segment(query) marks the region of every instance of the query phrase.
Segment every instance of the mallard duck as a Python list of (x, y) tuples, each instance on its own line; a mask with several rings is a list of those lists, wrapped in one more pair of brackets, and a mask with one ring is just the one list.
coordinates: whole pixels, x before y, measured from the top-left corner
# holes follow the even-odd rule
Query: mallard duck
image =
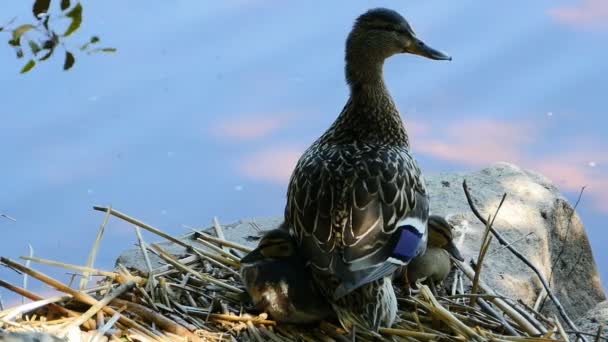
[(310, 275), (310, 271), (306, 268), (304, 259), (299, 255), (294, 239), (289, 231), (282, 227), (266, 233), (259, 242), (258, 247), (241, 259), (241, 277), (253, 304), (256, 310), (266, 312), (274, 319), (280, 322), (305, 324), (321, 320), (331, 314), (332, 310), (327, 301), (323, 298), (314, 285)]
[(430, 47), (417, 38), (407, 21), (394, 10), (379, 8), (368, 11), (357, 18), (346, 42), (345, 69), (346, 79), (350, 89), (350, 96), (340, 115), (327, 131), (306, 150), (299, 160), (289, 182), (285, 219), (293, 229), (300, 251), (312, 267), (314, 280), (321, 291), (331, 303), (342, 325), (349, 331), (354, 324), (376, 331), (379, 326), (391, 326), (396, 316), (397, 304), (391, 278), (394, 271), (425, 251), (427, 237), (428, 197), (420, 170), (410, 151), (409, 140), (397, 108), (383, 80), (383, 64), (386, 59), (396, 54), (409, 53), (437, 60), (450, 60), (449, 56)]
[(428, 220), (428, 240), (426, 252), (413, 259), (407, 266), (403, 267), (396, 273), (397, 277), (401, 278), (408, 286), (413, 287), (417, 281), (427, 279), (431, 284), (443, 282), (451, 270), (452, 266), (450, 255), (456, 259), (461, 261), (465, 261), (458, 249), (453, 242), (453, 227), (443, 217), (436, 215), (431, 215)]

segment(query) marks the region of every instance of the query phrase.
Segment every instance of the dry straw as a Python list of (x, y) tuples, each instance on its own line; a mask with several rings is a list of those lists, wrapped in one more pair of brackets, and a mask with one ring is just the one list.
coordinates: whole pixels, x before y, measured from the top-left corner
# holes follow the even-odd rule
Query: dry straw
[[(564, 310), (560, 320), (556, 317), (548, 318), (513, 298), (506, 298), (497, 294), (481, 280), (484, 259), (494, 254), (487, 254), (492, 236), (534, 270), (535, 266), (499, 235), (494, 223), (505, 197), (492, 217), (486, 221), (475, 207), (465, 182), (464, 189), (473, 213), (487, 226), (475, 266), (455, 261), (460, 276), (456, 276), (450, 293), (436, 294), (423, 284), (413, 295), (398, 288), (399, 318), (392, 328), (381, 328), (379, 332), (355, 331), (355, 335), (349, 334), (331, 320), (312, 326), (301, 327), (276, 323), (265, 314), (248, 314), (241, 304), (243, 289), (238, 272), (240, 253), (247, 253), (250, 248), (226, 240), (220, 223), (216, 218), (212, 229), (178, 238), (110, 207), (93, 208), (106, 213), (85, 267), (29, 256), (22, 259), (75, 272), (82, 278), (76, 289), (40, 272), (4, 257), (0, 259), (2, 264), (54, 288), (64, 294), (45, 299), (27, 290), (0, 280), (0, 286), (28, 299), (29, 303), (0, 311), (0, 329), (15, 332), (43, 331), (72, 338), (78, 333), (81, 340), (94, 341), (118, 340), (145, 341), (315, 341), (368, 341), (383, 340), (408, 341), (568, 341), (568, 334), (576, 330)], [(146, 263), (146, 271), (133, 274), (121, 264), (113, 272), (94, 268), (104, 231), (111, 228), (108, 222), (111, 216), (135, 225), (135, 235)], [(171, 255), (163, 244), (146, 244), (139, 229), (146, 230), (169, 242), (186, 248), (185, 255)], [(150, 253), (159, 256), (166, 264), (154, 269), (150, 260)], [(95, 288), (89, 285), (89, 277), (97, 277)], [(607, 341), (599, 330), (594, 340)], [(555, 297), (548, 285), (545, 290), (551, 300)], [(578, 337), (584, 340), (586, 335), (579, 332)], [(564, 330), (563, 321), (570, 330)]]

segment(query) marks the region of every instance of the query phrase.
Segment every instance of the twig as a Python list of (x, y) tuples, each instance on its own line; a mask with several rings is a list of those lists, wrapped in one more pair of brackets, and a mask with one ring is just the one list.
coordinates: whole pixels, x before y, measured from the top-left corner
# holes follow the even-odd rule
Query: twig
[[(495, 229), (491, 227), (490, 230), (497, 239), (501, 245), (505, 246), (519, 259), (532, 269), (539, 279), (545, 288), (549, 296), (554, 303), (560, 315), (572, 330), (578, 330), (578, 329), (572, 320), (568, 316), (560, 302), (556, 297), (550, 287), (546, 279), (538, 269), (538, 268), (531, 263), (528, 259), (505, 240)], [(469, 192), (466, 180), (463, 180), (463, 187), (467, 201), (473, 213), (483, 224), (487, 224), (487, 222), (479, 212), (476, 207)], [(576, 335), (584, 341), (588, 342), (586, 338), (580, 334)]]
[(161, 329), (168, 332), (183, 336), (191, 336), (192, 334), (189, 330), (181, 326), (173, 321), (162, 315), (153, 311), (145, 306), (116, 298), (110, 303), (118, 307), (122, 307), (124, 306), (128, 308), (129, 312), (133, 313), (140, 317), (146, 321), (150, 321), (152, 322)]
[[(506, 198), (507, 194), (505, 193), (502, 197), (500, 202), (493, 217), (489, 217), (487, 221), (483, 239), (478, 258), (476, 266), (475, 275), (471, 291), (472, 294), (476, 294), (483, 261), (491, 242), (492, 237), (489, 234), (489, 233), (493, 226), (496, 217)], [(477, 298), (475, 296), (472, 301), (476, 302)]]
[[(2, 280), (0, 280), (0, 286), (27, 298), (33, 301), (39, 301), (45, 299), (27, 290), (13, 285)], [(61, 306), (54, 304), (50, 304), (49, 307), (54, 310), (64, 315), (71, 317), (77, 317), (81, 315), (79, 314), (67, 309)], [(95, 323), (92, 321), (88, 321), (85, 326), (87, 329), (91, 329)]]
[[(218, 219), (215, 215), (213, 218), (213, 224), (215, 232), (217, 237), (222, 240), (226, 240), (222, 228)], [(229, 248), (228, 248), (225, 246), (222, 247), (222, 248), (225, 252), (229, 253)]]
[(64, 263), (51, 260), (34, 257), (21, 256), (20, 258), (24, 260), (31, 261), (38, 263), (69, 269), (82, 272), (87, 272), (91, 275), (95, 275), (109, 277), (113, 279), (117, 279), (118, 275), (117, 273), (113, 272), (98, 270), (93, 268), (75, 265), (69, 264)]
[[(88, 257), (86, 267), (93, 268), (96, 257), (105, 229), (110, 217), (109, 212), (105, 216), (103, 221), (99, 229), (95, 240), (92, 248)], [(88, 272), (84, 272), (79, 284), (79, 289), (85, 289), (90, 276)], [(108, 207), (111, 208), (111, 206)]]
[(135, 286), (135, 282), (132, 281), (128, 281), (115, 289), (109, 294), (90, 308), (78, 318), (72, 321), (62, 329), (65, 333), (66, 332), (73, 328), (78, 327), (91, 318), (95, 315), (104, 307), (109, 304), (112, 300), (118, 297)]
[(569, 342), (568, 334), (565, 331), (559, 320), (555, 315), (554, 317), (554, 321), (559, 333), (561, 337), (565, 342)]
[[(90, 305), (95, 305), (98, 301), (94, 298), (84, 292), (75, 290), (52, 278), (42, 273), (35, 271), (9, 259), (4, 257), (0, 257), (0, 262), (18, 271), (29, 274), (31, 276), (49, 285), (62, 292), (72, 295), (74, 299), (83, 303)], [(135, 329), (150, 337), (155, 340), (164, 341), (162, 337), (155, 335), (146, 328), (138, 323), (126, 317), (122, 316), (119, 320), (124, 325)], [(102, 309), (110, 315), (114, 315), (116, 311), (107, 306)]]
[(2, 213), (0, 213), (0, 217), (2, 217), (14, 222), (16, 222), (18, 221), (14, 218), (6, 214)]
[(262, 319), (255, 317), (237, 316), (225, 314), (209, 314), (209, 318), (215, 320), (231, 321), (240, 322), (251, 322), (256, 324), (271, 325), (276, 325), (275, 321), (264, 319)]
[(247, 253), (251, 252), (252, 249), (234, 242), (229, 241), (217, 238), (206, 233), (199, 231), (198, 232), (198, 239), (200, 239), (215, 243), (241, 251)]
[[(26, 289), (27, 289), (28, 281), (28, 276), (29, 275), (25, 274), (23, 276), (23, 288)], [(29, 250), (29, 257), (33, 257), (34, 255), (34, 250), (31, 244), (28, 244)], [(30, 267), (31, 261), (29, 260), (27, 260), (25, 264), (26, 267)], [(25, 302), (25, 298), (27, 297), (22, 296), (21, 300), (23, 305)]]
[[(153, 301), (155, 298), (154, 289), (156, 286), (156, 281), (154, 277), (153, 269), (151, 263), (148, 253), (147, 245), (143, 239), (140, 228), (134, 224), (134, 227), (140, 248), (145, 261), (148, 272), (148, 281), (146, 285), (147, 288), (150, 289), (150, 295)], [(108, 214), (109, 216), (109, 211)]]
[[(581, 200), (584, 192), (587, 186), (582, 186), (577, 199), (574, 206), (573, 206), (569, 216), (568, 224), (566, 228), (566, 231), (564, 235), (564, 239), (561, 245), (560, 250), (557, 256), (551, 265), (549, 277), (549, 284), (553, 281), (554, 269), (559, 261), (560, 261), (563, 254), (565, 250), (566, 241), (568, 237), (572, 224), (572, 219)], [(542, 311), (542, 305), (541, 308)]]
[(230, 265), (238, 268), (239, 267), (238, 263), (219, 256), (218, 255), (214, 255), (192, 245), (169, 235), (154, 227), (129, 216), (125, 214), (115, 210), (111, 208), (107, 208), (98, 206), (94, 206), (93, 208), (98, 211), (107, 212), (109, 211), (112, 215), (121, 219), (125, 221), (136, 225), (151, 232), (164, 238), (172, 242), (188, 249), (196, 251), (211, 258), (215, 258)]
[[(595, 342), (600, 342), (602, 338), (602, 335), (601, 337), (603, 330), (603, 324), (600, 323), (599, 327), (598, 325), (598, 330), (596, 335), (595, 336)], [(608, 340), (607, 338), (606, 340)]]
[(159, 253), (161, 257), (171, 264), (177, 268), (190, 273), (201, 280), (210, 283), (214, 284), (234, 292), (238, 293), (242, 293), (243, 291), (231, 285), (225, 283), (208, 275), (200, 273), (181, 263), (173, 256), (164, 250), (160, 246), (153, 244), (150, 246)]
[[(524, 331), (533, 336), (540, 335), (540, 331), (524, 317), (518, 312), (514, 309), (504, 300), (500, 298), (496, 297), (494, 298), (488, 298), (488, 300), (498, 307), (516, 322), (520, 327)], [(475, 272), (467, 263), (456, 261), (455, 265), (460, 268), (467, 277), (472, 280), (474, 277)], [(484, 282), (480, 280), (479, 283), (479, 288), (488, 294), (495, 295), (495, 292), (488, 286)]]
[(63, 295), (59, 296), (55, 296), (50, 298), (37, 301), (25, 304), (12, 309), (1, 318), (4, 320), (9, 321), (21, 314), (34, 310), (52, 303), (55, 303), (71, 299), (73, 297), (69, 295)]
[(91, 342), (96, 342), (100, 340), (116, 323), (120, 317), (121, 315), (120, 313), (116, 313), (115, 315), (110, 318), (107, 322), (98, 329), (97, 333), (93, 338)]
[(496, 312), (486, 301), (481, 298), (477, 298), (477, 303), (483, 311), (487, 312), (489, 314), (493, 317), (497, 319), (502, 325), (507, 333), (512, 336), (520, 336), (520, 334), (512, 327), (510, 323), (506, 321), (504, 317)]
[(219, 254), (237, 263), (240, 263), (240, 259), (228, 251), (226, 251), (223, 249), (216, 246), (211, 243), (201, 239), (197, 239), (198, 241), (206, 247)]
[(530, 236), (536, 234), (533, 232), (531, 232), (511, 242), (506, 246), (501, 246), (498, 248), (497, 248), (489, 254), (486, 256), (490, 257), (498, 253), (507, 248), (507, 246), (508, 246), (514, 245), (524, 240)]

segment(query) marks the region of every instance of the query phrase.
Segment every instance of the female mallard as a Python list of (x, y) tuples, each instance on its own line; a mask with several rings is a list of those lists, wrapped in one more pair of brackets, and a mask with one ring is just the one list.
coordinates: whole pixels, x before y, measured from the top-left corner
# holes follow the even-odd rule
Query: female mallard
[(252, 302), (257, 310), (266, 312), (274, 319), (280, 322), (305, 324), (321, 320), (331, 314), (332, 310), (328, 303), (321, 295), (313, 283), (303, 258), (299, 255), (294, 238), (283, 225), (278, 229), (268, 231), (259, 242), (258, 247), (241, 259), (241, 277)]
[(396, 272), (396, 275), (403, 280), (405, 284), (411, 287), (419, 280), (427, 280), (432, 284), (442, 282), (448, 275), (451, 270), (452, 266), (450, 255), (456, 259), (461, 261), (465, 261), (458, 249), (453, 242), (453, 228), (442, 216), (432, 215), (428, 219), (428, 241), (426, 251), (412, 260), (408, 265)]
[(397, 306), (391, 279), (392, 274), (397, 268), (423, 252), (426, 246), (426, 223), (428, 215), (428, 199), (423, 178), (409, 148), (409, 141), (399, 113), (383, 81), (383, 63), (388, 57), (400, 53), (411, 53), (438, 60), (450, 60), (449, 56), (431, 48), (418, 39), (404, 18), (395, 11), (380, 8), (369, 10), (357, 19), (346, 43), (346, 79), (350, 88), (350, 97), (336, 121), (300, 158), (290, 180), (285, 218), (292, 227), (297, 238), (300, 251), (313, 267), (313, 278), (322, 292), (331, 302), (343, 326), (348, 330), (355, 324), (376, 330), (380, 326), (390, 326), (395, 319)]

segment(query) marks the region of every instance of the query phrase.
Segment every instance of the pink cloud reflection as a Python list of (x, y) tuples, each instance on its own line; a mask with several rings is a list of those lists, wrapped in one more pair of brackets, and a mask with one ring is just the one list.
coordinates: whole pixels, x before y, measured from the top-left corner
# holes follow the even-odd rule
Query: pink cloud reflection
[(277, 131), (285, 124), (286, 120), (284, 117), (262, 116), (264, 117), (240, 117), (227, 119), (216, 124), (212, 129), (212, 133), (217, 137), (224, 139), (247, 140), (251, 140), (265, 137)]
[(599, 28), (608, 29), (608, 1), (604, 0), (578, 0), (575, 5), (553, 8), (547, 13), (559, 23), (566, 25), (585, 28)]
[(523, 158), (521, 147), (533, 141), (534, 132), (529, 125), (502, 121), (483, 119), (471, 119), (447, 124), (431, 129), (427, 129), (425, 133), (415, 135), (412, 142), (415, 152), (428, 155), (438, 159), (475, 166), (481, 166), (498, 161), (504, 161), (519, 163)]
[(294, 168), (304, 149), (293, 147), (282, 147), (280, 148), (270, 148), (262, 150), (254, 154), (249, 156), (242, 161), (239, 166), (242, 173), (247, 177), (252, 179), (265, 181), (278, 184), (286, 184), (288, 181)]

